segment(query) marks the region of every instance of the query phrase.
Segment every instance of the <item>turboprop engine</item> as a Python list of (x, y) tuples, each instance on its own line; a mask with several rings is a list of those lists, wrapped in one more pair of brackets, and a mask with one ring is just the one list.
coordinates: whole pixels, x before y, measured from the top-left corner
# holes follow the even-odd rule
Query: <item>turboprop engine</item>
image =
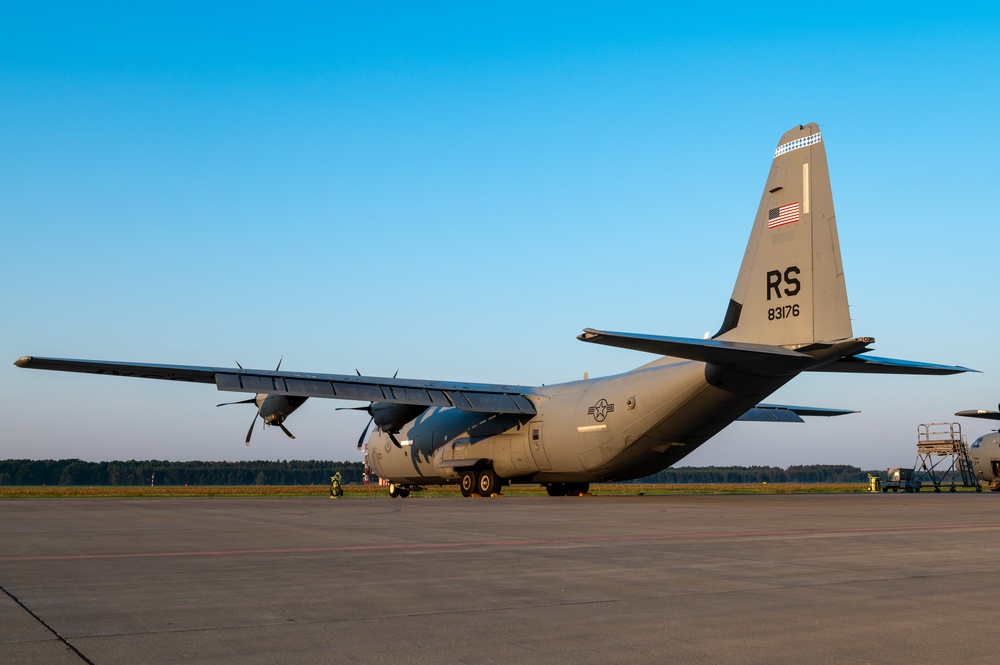
[(426, 406), (381, 402), (374, 402), (369, 406), (369, 411), (376, 426), (382, 431), (393, 434), (398, 433), (403, 426), (417, 417), (426, 410)]
[(254, 398), (242, 401), (218, 404), (217, 406), (237, 404), (253, 404), (258, 408), (246, 435), (245, 443), (248, 447), (257, 418), (261, 418), (266, 426), (278, 426), (289, 438), (294, 439), (294, 435), (283, 425), (285, 420), (309, 398), (305, 397), (278, 395), (273, 395), (265, 393), (258, 393)]
[(279, 395), (273, 395), (261, 393), (256, 396), (254, 401), (258, 408), (258, 414), (266, 425), (272, 425), (281, 426), (288, 416), (303, 404), (307, 398), (302, 397)]
[(426, 406), (383, 402), (372, 402), (366, 407), (346, 407), (341, 410), (361, 410), (367, 412), (372, 416), (359, 437), (357, 446), (360, 451), (370, 426), (374, 423), (379, 430), (386, 433), (397, 448), (402, 446), (395, 437), (402, 427), (416, 418), (428, 408)]
[[(255, 404), (257, 411), (246, 434), (245, 445), (249, 446), (250, 441), (257, 417), (261, 418), (266, 426), (278, 426), (291, 440), (296, 438), (282, 423), (309, 398), (307, 397), (280, 395), (274, 395), (266, 393), (257, 393), (254, 398), (236, 402), (222, 403), (216, 406), (239, 404)], [(275, 371), (280, 370), (281, 362), (280, 359)], [(237, 362), (241, 370), (244, 368)]]

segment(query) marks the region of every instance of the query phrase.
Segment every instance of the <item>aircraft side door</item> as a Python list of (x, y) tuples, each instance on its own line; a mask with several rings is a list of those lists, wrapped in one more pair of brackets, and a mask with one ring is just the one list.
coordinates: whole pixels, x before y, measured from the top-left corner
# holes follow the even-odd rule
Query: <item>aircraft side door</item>
[(547, 471), (553, 469), (545, 452), (542, 421), (532, 421), (528, 425), (529, 447), (532, 456), (538, 469), (542, 471)]

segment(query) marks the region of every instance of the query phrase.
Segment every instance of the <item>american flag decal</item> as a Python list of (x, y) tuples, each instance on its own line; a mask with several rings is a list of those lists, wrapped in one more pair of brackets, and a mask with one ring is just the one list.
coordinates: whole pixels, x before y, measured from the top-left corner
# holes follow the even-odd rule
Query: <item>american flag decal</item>
[(794, 202), (768, 210), (768, 228), (771, 229), (781, 226), (797, 222), (799, 221), (799, 202)]

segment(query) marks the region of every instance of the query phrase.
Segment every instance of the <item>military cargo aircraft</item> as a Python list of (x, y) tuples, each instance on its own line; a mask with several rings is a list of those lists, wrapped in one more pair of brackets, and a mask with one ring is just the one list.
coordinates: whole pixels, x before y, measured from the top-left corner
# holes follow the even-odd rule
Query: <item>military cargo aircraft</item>
[(875, 339), (853, 335), (823, 138), (817, 124), (795, 126), (779, 139), (734, 289), (720, 329), (707, 340), (585, 329), (578, 340), (654, 354), (658, 358), (633, 370), (612, 376), (536, 387), (381, 377), (27, 357), (15, 361), (19, 367), (208, 383), (223, 391), (257, 393), (258, 408), (275, 407), (272, 421), (280, 422), (306, 398), (316, 397), (369, 402), (365, 409), (377, 428), (369, 436), (367, 425), (358, 446), (367, 438), (369, 464), (379, 476), (390, 481), (390, 495), (401, 496), (426, 485), (458, 483), (464, 495), (490, 496), (509, 483), (539, 483), (553, 496), (587, 493), (590, 482), (643, 478), (676, 463), (735, 420), (801, 422), (801, 416), (832, 416), (850, 411), (766, 404), (760, 402), (803, 371), (942, 375), (964, 372), (967, 368), (868, 356)]
[[(988, 482), (991, 490), (1000, 492), (1000, 430), (995, 430), (978, 438), (970, 445), (969, 450), (974, 473), (978, 479)], [(954, 413), (956, 416), (1000, 421), (1000, 411), (976, 410), (967, 410)]]

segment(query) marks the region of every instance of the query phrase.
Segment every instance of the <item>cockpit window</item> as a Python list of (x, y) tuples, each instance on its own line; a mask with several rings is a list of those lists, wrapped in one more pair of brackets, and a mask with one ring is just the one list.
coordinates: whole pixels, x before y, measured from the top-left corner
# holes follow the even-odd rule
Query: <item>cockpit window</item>
[(975, 440), (971, 446), (971, 448), (975, 449), (979, 448), (982, 442), (984, 437), (979, 437), (979, 438)]

